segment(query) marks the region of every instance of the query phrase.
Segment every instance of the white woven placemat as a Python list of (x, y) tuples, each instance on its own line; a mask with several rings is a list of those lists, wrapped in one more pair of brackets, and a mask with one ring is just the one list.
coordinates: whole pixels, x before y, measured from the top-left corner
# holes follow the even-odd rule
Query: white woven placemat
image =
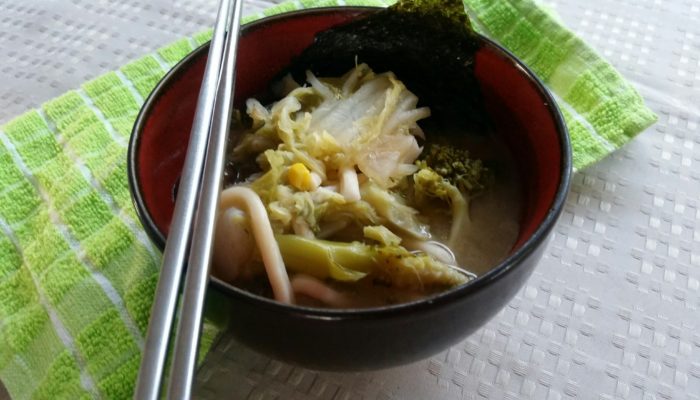
[[(696, 0), (594, 0), (590, 1), (558, 0), (547, 2), (567, 24), (616, 65), (624, 75), (637, 84), (649, 105), (660, 115), (660, 122), (620, 151), (599, 164), (575, 175), (573, 189), (548, 251), (532, 278), (511, 304), (481, 330), (451, 349), (424, 361), (392, 370), (355, 374), (324, 373), (295, 368), (257, 354), (225, 336), (210, 355), (198, 376), (197, 397), (208, 399), (498, 399), (700, 399), (700, 167), (700, 3)], [(213, 22), (215, 0), (148, 1), (28, 0), (21, 2), (0, 0), (0, 123), (24, 111), (182, 36), (202, 29)], [(246, 13), (257, 12), (273, 1), (246, 1)]]

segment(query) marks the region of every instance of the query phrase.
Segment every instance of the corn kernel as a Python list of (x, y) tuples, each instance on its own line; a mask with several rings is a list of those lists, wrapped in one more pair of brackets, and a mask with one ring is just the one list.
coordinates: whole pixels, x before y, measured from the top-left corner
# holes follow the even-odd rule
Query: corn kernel
[(291, 185), (297, 189), (302, 191), (306, 191), (313, 190), (315, 185), (314, 184), (311, 172), (308, 169), (304, 164), (300, 163), (295, 163), (289, 167), (288, 174), (288, 180)]

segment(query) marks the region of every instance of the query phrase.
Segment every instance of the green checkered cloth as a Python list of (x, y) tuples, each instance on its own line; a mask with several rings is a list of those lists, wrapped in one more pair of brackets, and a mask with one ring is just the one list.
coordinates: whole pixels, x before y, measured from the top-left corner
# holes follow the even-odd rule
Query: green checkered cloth
[[(143, 101), (166, 71), (211, 35), (207, 32), (179, 41), (90, 82), (19, 117), (0, 128), (0, 377), (14, 399), (62, 399), (99, 398), (122, 399), (131, 397), (142, 352), (161, 256), (141, 228), (131, 202), (126, 175), (126, 148), (134, 120)], [(609, 64), (532, 0), (466, 0), (466, 5), (478, 29), (503, 44), (521, 58), (543, 79), (557, 98), (571, 132), (576, 169), (585, 168), (620, 147), (655, 121), (656, 116), (646, 107), (636, 90)], [(303, 0), (283, 3), (247, 20), (301, 8), (336, 5), (336, 1)], [(204, 354), (223, 325), (209, 316), (204, 328)], [(387, 5), (379, 0), (345, 0), (346, 5)]]

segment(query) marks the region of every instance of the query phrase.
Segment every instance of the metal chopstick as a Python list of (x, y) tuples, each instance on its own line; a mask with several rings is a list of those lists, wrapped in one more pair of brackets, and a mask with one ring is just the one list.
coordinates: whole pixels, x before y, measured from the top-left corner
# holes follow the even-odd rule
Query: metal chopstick
[(235, 4), (224, 57), (224, 66), (216, 99), (216, 105), (208, 150), (206, 159), (199, 204), (196, 216), (182, 300), (179, 324), (175, 343), (172, 369), (167, 398), (174, 399), (189, 399), (191, 392), (198, 352), (206, 290), (208, 284), (215, 225), (222, 186), (222, 177), (225, 161), (225, 152), (229, 126), (235, 77), (235, 63), (241, 14), (241, 0), (234, 0)]
[[(237, 39), (238, 25), (232, 30), (234, 1), (240, 2), (243, 0), (221, 0), (196, 109), (191, 134), (170, 230), (164, 251), (160, 277), (157, 287), (142, 360), (134, 394), (134, 399), (145, 400), (157, 400), (159, 396), (167, 354), (171, 328), (174, 319), (181, 278), (185, 260), (188, 253), (195, 211), (198, 206), (198, 196), (201, 186), (202, 175), (214, 114), (216, 95), (220, 83), (226, 40)], [(232, 34), (227, 35), (227, 27)]]

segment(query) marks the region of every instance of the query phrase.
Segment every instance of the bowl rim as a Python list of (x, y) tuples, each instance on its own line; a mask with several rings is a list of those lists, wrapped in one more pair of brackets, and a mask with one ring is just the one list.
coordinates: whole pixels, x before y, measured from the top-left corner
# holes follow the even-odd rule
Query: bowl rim
[[(532, 70), (510, 51), (484, 35), (476, 33), (486, 46), (490, 46), (514, 64), (520, 71), (524, 79), (530, 82), (545, 100), (544, 104), (553, 119), (560, 143), (560, 179), (552, 201), (544, 217), (530, 237), (523, 242), (518, 249), (482, 275), (464, 285), (417, 300), (399, 304), (368, 308), (330, 309), (284, 304), (269, 298), (254, 294), (226, 283), (212, 276), (210, 283), (213, 287), (227, 296), (274, 311), (279, 311), (308, 319), (331, 320), (375, 319), (389, 316), (398, 317), (407, 313), (435, 309), (473, 294), (489, 286), (514, 270), (538, 248), (541, 243), (546, 240), (563, 210), (570, 189), (573, 163), (570, 137), (561, 112), (554, 97)], [(153, 109), (161, 95), (189, 68), (191, 63), (202, 55), (209, 42), (205, 42), (173, 66), (161, 79), (143, 103), (133, 127), (127, 150), (127, 170), (129, 187), (137, 215), (150, 239), (162, 250), (165, 243), (165, 237), (151, 217), (140, 189), (138, 162), (141, 135)], [(243, 31), (257, 28), (267, 24), (302, 16), (340, 12), (376, 12), (384, 7), (352, 6), (335, 6), (297, 10), (262, 18), (242, 26)]]

